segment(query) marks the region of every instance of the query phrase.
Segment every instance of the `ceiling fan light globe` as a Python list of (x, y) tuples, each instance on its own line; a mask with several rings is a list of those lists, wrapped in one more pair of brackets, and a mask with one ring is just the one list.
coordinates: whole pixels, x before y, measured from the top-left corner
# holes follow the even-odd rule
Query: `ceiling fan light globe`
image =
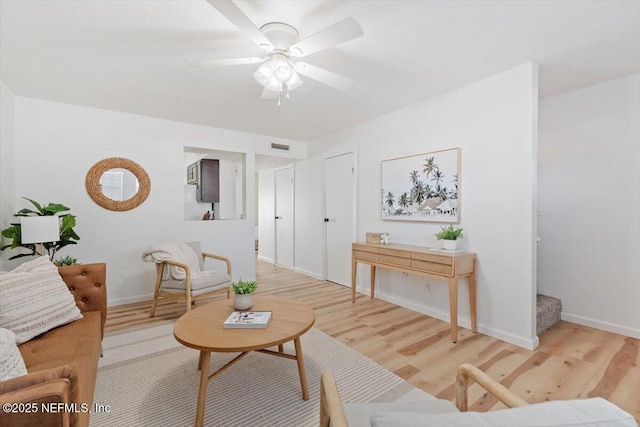
[(275, 69), (274, 74), (275, 78), (279, 81), (283, 83), (287, 82), (291, 79), (293, 74), (293, 69), (286, 63), (282, 65)]
[(256, 81), (260, 84), (266, 87), (269, 83), (269, 79), (264, 76), (263, 74), (258, 71), (256, 71), (253, 75)]
[(262, 64), (254, 74), (254, 78), (263, 86), (268, 86), (273, 76), (273, 66), (270, 62), (266, 62)]
[(269, 83), (269, 79), (268, 79), (263, 75), (257, 71), (254, 73), (254, 77), (256, 81), (260, 84), (264, 86), (267, 86)]
[(289, 91), (291, 91), (301, 86), (303, 83), (298, 74), (294, 71), (290, 80), (286, 83), (288, 92)]
[(280, 92), (283, 90), (282, 83), (274, 79), (271, 79), (266, 87), (269, 90)]
[(276, 79), (280, 82), (284, 83), (288, 81), (291, 77), (293, 71), (293, 67), (289, 62), (287, 57), (283, 54), (279, 53), (275, 53), (271, 55), (270, 62), (273, 68), (273, 73)]

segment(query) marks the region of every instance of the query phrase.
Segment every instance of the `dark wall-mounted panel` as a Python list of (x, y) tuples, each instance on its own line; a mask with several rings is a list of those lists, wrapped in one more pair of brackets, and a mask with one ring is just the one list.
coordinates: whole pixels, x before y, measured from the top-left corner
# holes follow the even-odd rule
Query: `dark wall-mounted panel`
[[(220, 202), (219, 181), (219, 175), (220, 167), (218, 159), (202, 159), (194, 164), (196, 168), (196, 198), (198, 202)], [(188, 173), (192, 165), (188, 169)]]

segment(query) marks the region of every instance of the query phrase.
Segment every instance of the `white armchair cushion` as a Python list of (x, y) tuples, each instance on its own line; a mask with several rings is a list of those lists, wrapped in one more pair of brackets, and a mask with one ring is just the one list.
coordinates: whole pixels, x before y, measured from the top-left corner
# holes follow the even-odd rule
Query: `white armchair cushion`
[[(193, 292), (225, 284), (230, 284), (231, 278), (228, 274), (215, 271), (215, 270), (200, 272), (208, 274), (201, 274), (196, 278), (192, 278), (191, 283), (191, 290)], [(162, 289), (165, 290), (174, 289), (183, 292), (186, 290), (186, 285), (185, 280), (168, 280), (162, 282)]]
[(456, 406), (449, 401), (441, 399), (432, 399), (420, 401), (404, 401), (384, 403), (352, 403), (343, 405), (349, 427), (367, 427), (371, 426), (372, 414), (379, 412), (389, 412), (398, 413), (407, 412), (425, 414), (434, 414), (454, 412), (459, 412)]
[(530, 405), (522, 407), (480, 413), (472, 412), (437, 414), (424, 414), (405, 412), (394, 412), (384, 411), (375, 413), (371, 418), (371, 426), (376, 427), (500, 427), (573, 427), (577, 426), (600, 427), (638, 427), (633, 417), (615, 405), (602, 398), (592, 398), (579, 400), (553, 401)]

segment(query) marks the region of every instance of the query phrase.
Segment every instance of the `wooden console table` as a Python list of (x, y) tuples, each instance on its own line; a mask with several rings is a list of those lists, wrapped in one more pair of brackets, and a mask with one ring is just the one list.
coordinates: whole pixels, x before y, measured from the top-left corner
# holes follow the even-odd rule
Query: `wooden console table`
[(386, 245), (367, 243), (352, 243), (352, 302), (355, 302), (357, 262), (371, 265), (370, 297), (375, 298), (375, 281), (376, 267), (390, 269), (408, 273), (420, 275), (448, 282), (449, 286), (449, 294), (451, 333), (451, 338), (454, 344), (457, 340), (458, 282), (458, 278), (466, 277), (468, 282), (471, 323), (472, 332), (477, 332), (476, 291), (476, 254), (469, 252), (446, 252), (418, 246), (395, 244)]

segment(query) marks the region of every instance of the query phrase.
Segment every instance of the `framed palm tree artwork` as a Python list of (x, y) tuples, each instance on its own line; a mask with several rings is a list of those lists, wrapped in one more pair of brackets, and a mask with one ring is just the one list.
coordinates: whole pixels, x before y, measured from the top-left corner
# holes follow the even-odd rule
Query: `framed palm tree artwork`
[(443, 150), (381, 161), (381, 219), (386, 220), (399, 220), (456, 223), (460, 222), (460, 148)]

